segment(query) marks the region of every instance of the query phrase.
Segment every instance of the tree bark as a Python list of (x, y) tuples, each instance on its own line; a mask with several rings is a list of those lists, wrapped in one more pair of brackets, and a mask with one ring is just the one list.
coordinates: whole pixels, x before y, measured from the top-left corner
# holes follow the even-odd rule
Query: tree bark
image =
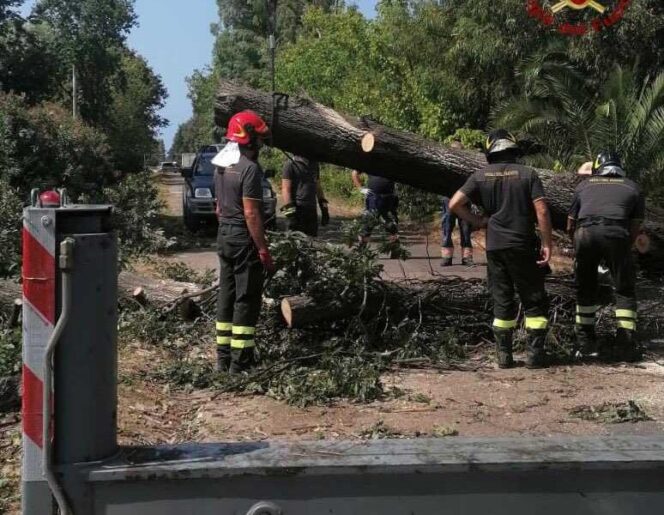
[[(156, 279), (139, 275), (132, 272), (122, 272), (119, 276), (118, 289), (119, 295), (130, 298), (134, 298), (136, 292), (140, 292), (141, 297), (145, 303), (164, 304), (171, 302), (179, 297), (183, 291), (196, 292), (202, 289), (194, 283), (188, 283), (169, 280)], [(20, 284), (10, 280), (0, 280), (0, 307), (6, 310), (14, 305), (15, 299), (22, 297), (22, 288)]]
[[(244, 109), (252, 109), (262, 116), (272, 129), (272, 146), (321, 161), (387, 178), (431, 192), (449, 196), (453, 195), (469, 176), (486, 165), (485, 157), (480, 153), (447, 147), (439, 143), (422, 138), (414, 134), (385, 127), (367, 117), (356, 118), (343, 115), (330, 108), (304, 98), (277, 93), (273, 96), (269, 93), (257, 90), (229, 81), (221, 81), (215, 105), (215, 121), (218, 128), (223, 132), (230, 117), (235, 113)], [(538, 168), (538, 173), (544, 185), (555, 229), (564, 229), (575, 186), (580, 179), (575, 172), (559, 173)], [(664, 252), (664, 212), (650, 210), (646, 228), (651, 240), (650, 256), (659, 258)]]
[[(351, 316), (360, 314), (361, 303), (341, 305), (332, 305), (328, 302), (320, 304), (315, 300), (304, 295), (296, 296), (284, 297), (281, 302), (281, 310), (284, 320), (289, 328), (298, 328), (329, 320), (340, 319)], [(369, 315), (376, 312), (380, 304), (375, 297), (370, 296), (362, 314)]]

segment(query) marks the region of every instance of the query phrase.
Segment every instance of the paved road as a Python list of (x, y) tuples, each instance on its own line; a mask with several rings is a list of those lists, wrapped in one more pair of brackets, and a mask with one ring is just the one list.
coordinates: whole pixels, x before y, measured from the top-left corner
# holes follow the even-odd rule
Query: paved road
[[(380, 261), (384, 268), (383, 276), (387, 279), (398, 280), (433, 280), (441, 276), (458, 276), (464, 278), (484, 278), (486, 274), (486, 261), (484, 252), (476, 246), (474, 257), (476, 265), (472, 267), (460, 266), (461, 257), (459, 248), (456, 249), (453, 266), (444, 268), (440, 267), (440, 244), (437, 233), (430, 237), (428, 243), (426, 236), (427, 228), (407, 227), (402, 233), (401, 238), (412, 256), (406, 261), (393, 260), (381, 255)], [(217, 257), (214, 247), (214, 239), (210, 238), (210, 247), (189, 250), (171, 255), (173, 259), (182, 261), (193, 268), (203, 270), (207, 268), (217, 269)], [(182, 179), (177, 174), (164, 174), (161, 178), (162, 194), (170, 214), (181, 217), (181, 197)], [(320, 239), (341, 243), (341, 224), (351, 219), (358, 214), (338, 206), (331, 205), (331, 225), (321, 229)], [(280, 226), (284, 227), (284, 222), (280, 219)]]

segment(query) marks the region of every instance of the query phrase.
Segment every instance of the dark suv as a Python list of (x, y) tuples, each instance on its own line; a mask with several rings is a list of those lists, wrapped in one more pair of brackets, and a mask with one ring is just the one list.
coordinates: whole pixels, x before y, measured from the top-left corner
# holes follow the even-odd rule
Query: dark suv
[[(183, 218), (185, 226), (190, 230), (195, 231), (202, 220), (216, 220), (215, 208), (216, 202), (214, 179), (215, 168), (211, 161), (218, 152), (223, 148), (223, 144), (203, 146), (197, 154), (191, 168), (183, 168), (182, 173), (184, 180), (182, 199), (183, 207)], [(263, 179), (263, 201), (264, 217), (266, 228), (272, 230), (276, 227), (276, 195), (268, 179), (269, 173)]]

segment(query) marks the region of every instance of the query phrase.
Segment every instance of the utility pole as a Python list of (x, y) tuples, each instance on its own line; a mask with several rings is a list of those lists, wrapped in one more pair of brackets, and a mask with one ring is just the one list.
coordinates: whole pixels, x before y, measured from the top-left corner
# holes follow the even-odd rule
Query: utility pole
[(268, 28), (269, 32), (268, 39), (268, 48), (270, 60), (271, 88), (273, 95), (276, 89), (276, 71), (275, 67), (276, 51), (276, 39), (277, 19), (276, 21), (277, 13), (277, 0), (266, 0), (268, 13)]
[(78, 115), (77, 110), (78, 109), (77, 102), (77, 80), (76, 67), (74, 63), (72, 66), (72, 111), (73, 119), (76, 120)]

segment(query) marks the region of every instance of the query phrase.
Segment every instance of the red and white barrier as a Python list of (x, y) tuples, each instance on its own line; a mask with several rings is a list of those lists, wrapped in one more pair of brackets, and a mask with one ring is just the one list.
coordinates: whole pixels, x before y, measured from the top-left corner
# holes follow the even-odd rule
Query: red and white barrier
[(23, 482), (44, 481), (42, 453), (43, 393), (43, 372), (45, 349), (54, 328), (56, 316), (56, 257), (55, 219), (52, 210), (42, 209), (26, 209), (24, 214), (23, 237), (23, 365), (22, 373), (23, 381), (22, 413), (23, 429)]

